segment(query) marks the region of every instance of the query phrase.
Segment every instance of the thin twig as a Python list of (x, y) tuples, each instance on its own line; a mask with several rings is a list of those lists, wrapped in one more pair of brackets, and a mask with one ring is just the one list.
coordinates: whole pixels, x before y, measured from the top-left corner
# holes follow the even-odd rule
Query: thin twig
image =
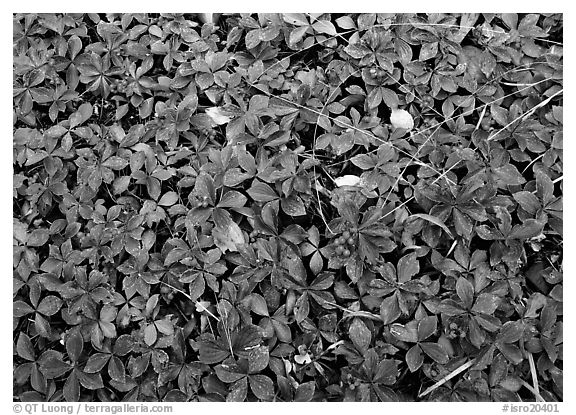
[(459, 367), (441, 379), (423, 392), (418, 395), (419, 398), (423, 397), (427, 395), (457, 375), (461, 373), (471, 367), (475, 363), (475, 359), (472, 359)]
[(561, 89), (555, 93), (551, 96), (517, 117), (499, 130), (493, 135), (488, 138), (487, 141), (491, 141), (500, 133), (518, 121), (528, 116), (529, 116), (539, 108), (545, 105), (552, 99), (556, 96), (563, 92), (563, 89)]
[(169, 287), (173, 290), (178, 292), (182, 294), (189, 299), (189, 300), (194, 302), (197, 308), (199, 308), (206, 312), (209, 315), (218, 321), (220, 321), (220, 319), (212, 313), (203, 305), (199, 302), (195, 300), (192, 300), (191, 296), (182, 290), (179, 289), (175, 287), (170, 284), (163, 282), (165, 281), (160, 281), (160, 283), (165, 285)]
[(525, 381), (521, 379), (520, 378), (520, 383), (527, 389), (534, 394), (536, 401), (545, 402), (544, 398), (540, 395), (540, 393), (535, 390), (532, 386)]
[(532, 380), (534, 391), (535, 396), (540, 396), (539, 386), (538, 381), (536, 368), (534, 363), (534, 359), (532, 353), (526, 353), (528, 354), (528, 358), (532, 379)]

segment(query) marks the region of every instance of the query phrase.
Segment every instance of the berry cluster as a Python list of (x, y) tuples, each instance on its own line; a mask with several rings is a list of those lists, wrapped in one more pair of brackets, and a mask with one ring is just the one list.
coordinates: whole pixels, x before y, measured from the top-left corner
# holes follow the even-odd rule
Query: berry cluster
[(449, 325), (449, 330), (446, 336), (446, 337), (450, 339), (454, 339), (458, 337), (463, 338), (466, 336), (466, 332), (459, 327), (457, 323), (453, 322), (452, 321)]
[(128, 81), (127, 79), (123, 79), (121, 80), (117, 80), (117, 81), (110, 84), (110, 88), (111, 92), (125, 93), (126, 92), (126, 88), (128, 85)]
[(353, 249), (355, 245), (355, 241), (356, 229), (350, 230), (352, 231), (347, 230), (342, 233), (340, 237), (336, 238), (334, 242), (335, 246), (335, 251), (336, 255), (341, 256), (346, 258), (351, 255), (351, 249)]
[(354, 390), (358, 387), (360, 386), (361, 382), (359, 379), (352, 377), (354, 376), (350, 373), (347, 373), (345, 377), (345, 383), (347, 383), (350, 390)]
[(169, 301), (173, 300), (174, 296), (174, 293), (172, 289), (166, 285), (162, 285), (160, 289), (161, 294)]
[(200, 134), (201, 134), (205, 136), (209, 139), (211, 139), (211, 140), (215, 138), (217, 134), (215, 130), (207, 127), (203, 127), (199, 129)]
[(385, 70), (372, 67), (369, 71), (370, 76), (379, 81), (383, 80), (386, 75), (387, 75)]
[(196, 202), (196, 206), (194, 207), (201, 208), (208, 208), (209, 206), (209, 200), (207, 196), (203, 196), (202, 198), (198, 198)]
[(256, 239), (260, 233), (260, 231), (255, 229), (251, 233), (250, 231), (249, 238), (249, 242), (252, 243), (256, 241)]

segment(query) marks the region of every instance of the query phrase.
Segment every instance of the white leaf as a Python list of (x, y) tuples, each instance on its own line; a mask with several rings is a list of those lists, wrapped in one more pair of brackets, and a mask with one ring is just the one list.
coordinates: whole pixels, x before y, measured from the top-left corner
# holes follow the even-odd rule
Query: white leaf
[(360, 185), (361, 179), (359, 176), (351, 175), (346, 175), (335, 179), (335, 182), (338, 187), (347, 186), (356, 186)]
[(226, 124), (231, 121), (232, 118), (228, 117), (230, 116), (225, 115), (222, 109), (218, 107), (213, 107), (211, 108), (207, 108), (205, 112), (217, 125), (221, 125)]
[(394, 128), (404, 129), (409, 130), (413, 129), (414, 125), (414, 121), (411, 115), (408, 111), (400, 109), (393, 109), (391, 113), (390, 120), (391, 123)]

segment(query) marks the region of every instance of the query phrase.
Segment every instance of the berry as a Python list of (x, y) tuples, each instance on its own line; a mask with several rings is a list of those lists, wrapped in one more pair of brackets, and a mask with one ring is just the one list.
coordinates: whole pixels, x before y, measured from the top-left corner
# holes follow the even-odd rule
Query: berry
[(350, 238), (351, 235), (349, 231), (345, 231), (342, 233), (342, 237), (346, 239)]
[(339, 245), (344, 245), (346, 241), (345, 238), (341, 237), (339, 237), (338, 239), (337, 237), (336, 244)]
[(338, 255), (342, 255), (344, 251), (344, 249), (342, 245), (338, 245), (335, 250), (336, 254)]
[(164, 285), (162, 285), (161, 289), (160, 287), (160, 292), (163, 294), (167, 294), (171, 292), (170, 288), (168, 286)]
[(208, 201), (204, 200), (201, 205), (203, 208), (207, 208), (209, 205)]
[(346, 249), (344, 249), (342, 253), (343, 256), (345, 257), (349, 257), (351, 254), (350, 250)]
[(347, 244), (351, 246), (354, 245), (355, 241), (354, 238), (350, 237), (349, 237), (346, 242), (347, 242)]
[(454, 330), (458, 328), (458, 326), (455, 322), (451, 322), (449, 326), (450, 328), (450, 329)]
[(174, 294), (175, 293), (171, 292), (166, 295), (168, 296), (166, 296), (168, 300), (173, 300), (174, 298)]
[(466, 336), (466, 334), (463, 330), (462, 333), (461, 331), (459, 335), (460, 337), (461, 338), (465, 338)]

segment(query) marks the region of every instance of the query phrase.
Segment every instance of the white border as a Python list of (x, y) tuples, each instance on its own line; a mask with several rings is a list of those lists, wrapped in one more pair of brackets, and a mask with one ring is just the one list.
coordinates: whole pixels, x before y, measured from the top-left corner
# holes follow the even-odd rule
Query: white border
[[(501, 1), (487, 0), (471, 3), (456, 0), (438, 2), (424, 1), (401, 2), (393, 3), (388, 1), (374, 2), (311, 1), (293, 0), (286, 2), (257, 1), (243, 2), (226, 0), (215, 2), (202, 2), (196, 6), (194, 1), (178, 2), (100, 0), (95, 2), (50, 1), (52, 2), (35, 1), (11, 2), (1, 4), (2, 55), (7, 61), (12, 54), (12, 12), (61, 12), (65, 11), (82, 12), (99, 12), (110, 10), (115, 12), (142, 11), (157, 12), (194, 11), (267, 12), (318, 12), (322, 11), (341, 12), (428, 12), (443, 11), (466, 12), (564, 12), (565, 43), (565, 84), (568, 91), (564, 94), (565, 132), (565, 155), (575, 155), (573, 139), (570, 133), (574, 131), (572, 117), (575, 109), (573, 104), (574, 90), (573, 70), (574, 48), (572, 42), (576, 39), (571, 7), (564, 2), (528, 1)], [(286, 413), (292, 412), (295, 404), (300, 411), (335, 414), (359, 410), (355, 406), (360, 404), (363, 411), (378, 413), (402, 413), (425, 410), (428, 415), (462, 414), (465, 410), (467, 415), (501, 413), (501, 403), (408, 403), (367, 404), (348, 403), (328, 404), (318, 403), (296, 404), (260, 403), (252, 404), (199, 404), (193, 407), (189, 404), (174, 404), (174, 414), (189, 413), (191, 409), (195, 411), (232, 411), (242, 414), (281, 412)], [(1, 242), (1, 268), (6, 272), (1, 279), (2, 306), (1, 333), (5, 333), (6, 339), (1, 342), (3, 355), (6, 360), (6, 370), (3, 374), (0, 403), (12, 414), (12, 383), (8, 366), (8, 356), (12, 355), (12, 343), (7, 337), (12, 331), (11, 307), (12, 277), (12, 244), (7, 228)], [(5, 200), (0, 206), (6, 228), (12, 227), (11, 202), (12, 188), (10, 178), (12, 174), (12, 103), (8, 96), (8, 86), (12, 77), (8, 63), (1, 66), (5, 97), (1, 102), (2, 127), (5, 134), (1, 141), (0, 162), (2, 188), (0, 193)], [(569, 352), (564, 354), (564, 403), (560, 403), (561, 413), (568, 413), (568, 408), (576, 409), (570, 390), (575, 390), (573, 381), (574, 361), (573, 355)], [(565, 167), (564, 194), (566, 210), (570, 211), (574, 204), (573, 180), (574, 166), (569, 162)], [(564, 319), (567, 351), (574, 347), (574, 338), (572, 330), (574, 326), (574, 306), (572, 301), (567, 301), (563, 312), (569, 316)], [(570, 254), (565, 258), (564, 283), (565, 299), (569, 300), (574, 288), (574, 265)], [(569, 214), (564, 219), (565, 253), (575, 248), (573, 233), (576, 216)]]

